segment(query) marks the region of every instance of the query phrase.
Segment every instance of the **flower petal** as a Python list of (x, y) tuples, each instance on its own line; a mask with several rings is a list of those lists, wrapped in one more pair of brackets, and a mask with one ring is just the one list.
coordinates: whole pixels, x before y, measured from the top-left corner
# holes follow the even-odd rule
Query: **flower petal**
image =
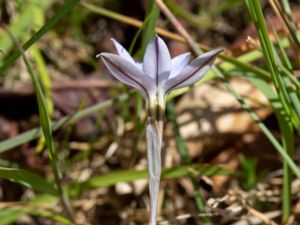
[(135, 88), (140, 91), (140, 92), (144, 97), (145, 99), (149, 99), (156, 89), (155, 84), (152, 78), (148, 76), (136, 65), (129, 62), (125, 59), (117, 55), (109, 53), (101, 53), (100, 56), (106, 66), (110, 72), (115, 78), (124, 83)]
[(171, 72), (169, 78), (170, 79), (174, 77), (178, 74), (188, 65), (191, 53), (189, 52), (187, 52), (179, 55), (173, 58), (171, 62)]
[(143, 60), (143, 68), (144, 72), (153, 78), (157, 87), (165, 81), (167, 80), (170, 74), (171, 66), (171, 59), (168, 48), (167, 47), (165, 43), (160, 37), (156, 36), (150, 41), (150, 42), (147, 47), (145, 53)]
[(223, 49), (217, 49), (210, 51), (203, 54), (194, 60), (179, 74), (175, 77), (167, 81), (164, 88), (166, 94), (173, 90), (187, 86), (188, 86), (196, 82), (202, 78), (210, 68), (212, 65), (216, 57), (219, 53), (223, 51)]
[(125, 48), (114, 39), (112, 37), (111, 39), (119, 55), (125, 59), (126, 59), (132, 63), (135, 63), (134, 59), (131, 56)]

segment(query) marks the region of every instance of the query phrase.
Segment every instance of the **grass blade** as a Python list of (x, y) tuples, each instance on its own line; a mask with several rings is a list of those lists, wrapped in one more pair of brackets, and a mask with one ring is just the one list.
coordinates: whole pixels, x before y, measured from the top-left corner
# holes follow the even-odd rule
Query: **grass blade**
[(60, 224), (69, 225), (73, 225), (75, 224), (68, 219), (60, 214), (50, 210), (40, 208), (40, 206), (34, 205), (21, 205), (21, 204), (17, 206), (12, 206), (8, 209), (2, 209), (0, 213), (0, 225), (9, 225), (16, 221), (19, 218), (25, 214), (34, 215), (32, 216), (37, 216), (50, 219), (53, 221), (57, 222)]
[[(130, 182), (141, 179), (148, 179), (148, 174), (147, 170), (127, 170), (125, 171), (116, 171), (93, 177), (84, 182), (71, 184), (67, 188), (71, 196), (76, 196), (80, 193), (86, 190), (94, 188), (105, 187), (114, 185), (120, 182)], [(207, 165), (187, 164), (189, 165), (184, 165), (176, 167), (170, 168), (163, 168), (161, 175), (162, 179), (176, 179), (181, 177), (185, 177), (190, 175), (192, 171), (197, 171), (199, 174), (208, 176), (219, 175), (229, 175), (233, 173), (229, 170), (221, 167), (215, 166)]]
[[(277, 59), (277, 64), (281, 66), (279, 66), (283, 74), (282, 79), (284, 83), (291, 102), (297, 115), (298, 120), (298, 124), (294, 125), (297, 129), (299, 127), (300, 111), (300, 102), (299, 97), (297, 93), (294, 89), (290, 80), (291, 75), (293, 78), (294, 76), (295, 75), (291, 74), (293, 70), (292, 65), (283, 47), (278, 34), (274, 28), (273, 26), (273, 32), (274, 36), (276, 39), (278, 47), (279, 50), (283, 59), (284, 60), (280, 60), (278, 56)], [(284, 66), (288, 69), (283, 68)]]
[[(282, 143), (284, 150), (289, 157), (293, 158), (294, 147), (294, 143), (292, 121), (291, 119), (293, 114), (292, 112), (287, 94), (287, 89), (286, 85), (282, 80), (275, 61), (276, 56), (271, 43), (264, 19), (262, 11), (260, 4), (258, 0), (245, 0), (247, 6), (251, 16), (256, 28), (257, 32), (261, 45), (262, 51), (265, 57), (267, 66), (270, 73), (279, 99), (282, 107), (277, 111), (275, 111), (276, 117), (280, 127)], [(291, 171), (286, 160), (284, 160), (283, 163), (284, 178), (283, 189), (282, 219), (283, 223), (286, 223), (288, 219), (291, 212)]]
[(60, 174), (57, 162), (57, 153), (54, 145), (54, 141), (52, 136), (51, 123), (50, 117), (48, 111), (47, 105), (38, 78), (37, 78), (29, 61), (28, 61), (22, 48), (9, 30), (6, 31), (10, 36), (12, 40), (16, 45), (21, 53), (22, 57), (27, 69), (29, 74), (30, 74), (35, 91), (38, 105), (40, 122), (48, 151), (48, 155), (50, 159), (52, 171), (54, 175), (54, 180), (56, 187), (58, 193), (60, 197), (62, 205), (69, 218), (73, 221), (74, 219), (72, 207), (70, 203), (61, 186), (60, 179)]
[(10, 181), (19, 183), (36, 191), (49, 194), (52, 195), (58, 196), (58, 194), (56, 190), (53, 185), (48, 182), (43, 178), (36, 174), (28, 171), (14, 168), (10, 168), (0, 167), (0, 177), (6, 179), (10, 180)]

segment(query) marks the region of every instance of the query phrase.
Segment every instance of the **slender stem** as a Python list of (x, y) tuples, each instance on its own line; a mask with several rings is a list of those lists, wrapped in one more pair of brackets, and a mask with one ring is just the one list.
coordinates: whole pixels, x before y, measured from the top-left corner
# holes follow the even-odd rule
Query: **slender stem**
[[(282, 222), (285, 223), (287, 222), (292, 210), (291, 207), (292, 197), (291, 188), (292, 176), (292, 172), (286, 160), (284, 160), (283, 163), (283, 177), (282, 198)], [(283, 148), (286, 150), (288, 155), (292, 157), (294, 154), (294, 140), (293, 127), (290, 121), (285, 121), (279, 120), (280, 132), (281, 130)], [(281, 124), (284, 123), (286, 124)]]
[(146, 131), (147, 141), (147, 152), (149, 180), (150, 205), (150, 214), (149, 225), (156, 225), (158, 204), (158, 198), (160, 182), (161, 170), (162, 162), (161, 157), (161, 153), (163, 134), (163, 125), (165, 110), (165, 101), (164, 97), (160, 98), (159, 93), (158, 93), (155, 99), (151, 99), (147, 102), (148, 108), (148, 119)]
[(147, 134), (147, 152), (148, 164), (149, 182), (150, 204), (150, 214), (149, 225), (156, 225), (157, 215), (158, 201), (159, 187), (160, 183), (161, 167), (161, 154), (162, 132), (162, 121), (158, 121), (154, 118), (149, 117), (148, 120), (146, 132)]

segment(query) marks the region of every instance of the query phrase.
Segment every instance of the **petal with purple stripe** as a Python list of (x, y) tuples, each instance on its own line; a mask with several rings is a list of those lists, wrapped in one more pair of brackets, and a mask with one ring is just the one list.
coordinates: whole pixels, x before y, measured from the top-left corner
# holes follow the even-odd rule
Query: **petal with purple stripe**
[(152, 78), (148, 76), (136, 65), (129, 62), (125, 59), (117, 55), (116, 55), (109, 53), (103, 53), (99, 55), (103, 61), (105, 65), (113, 76), (120, 81), (139, 90), (142, 95), (147, 99), (149, 99), (150, 95), (152, 95), (156, 89), (155, 84)]
[(181, 73), (167, 81), (164, 88), (165, 89), (165, 93), (168, 93), (173, 90), (187, 86), (191, 85), (198, 81), (199, 80), (205, 75), (212, 65), (215, 60), (216, 56), (221, 52), (224, 50), (222, 49), (217, 49), (213, 50), (203, 54), (191, 62)]
[(170, 74), (171, 68), (171, 59), (169, 51), (165, 43), (160, 37), (156, 36), (150, 41), (150, 42), (147, 47), (145, 53), (143, 60), (143, 69), (145, 73), (152, 77), (155, 81), (157, 87), (163, 82), (167, 80)]

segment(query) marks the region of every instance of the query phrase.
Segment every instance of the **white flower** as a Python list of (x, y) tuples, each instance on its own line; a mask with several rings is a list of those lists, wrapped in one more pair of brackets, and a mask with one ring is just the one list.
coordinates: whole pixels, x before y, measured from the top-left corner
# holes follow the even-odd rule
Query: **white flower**
[(150, 42), (147, 47), (145, 53), (142, 63), (136, 62), (134, 60), (126, 50), (118, 42), (112, 39), (119, 55), (108, 53), (102, 53), (98, 55), (103, 61), (105, 65), (114, 77), (124, 83), (137, 89), (143, 96), (149, 105), (153, 107), (157, 104), (164, 109), (165, 105), (165, 97), (172, 91), (176, 89), (191, 85), (201, 79), (211, 67), (218, 53), (222, 52), (222, 49), (216, 49), (203, 54), (189, 63), (190, 53), (184, 53), (171, 59), (169, 51), (164, 41), (159, 36), (155, 36)]

